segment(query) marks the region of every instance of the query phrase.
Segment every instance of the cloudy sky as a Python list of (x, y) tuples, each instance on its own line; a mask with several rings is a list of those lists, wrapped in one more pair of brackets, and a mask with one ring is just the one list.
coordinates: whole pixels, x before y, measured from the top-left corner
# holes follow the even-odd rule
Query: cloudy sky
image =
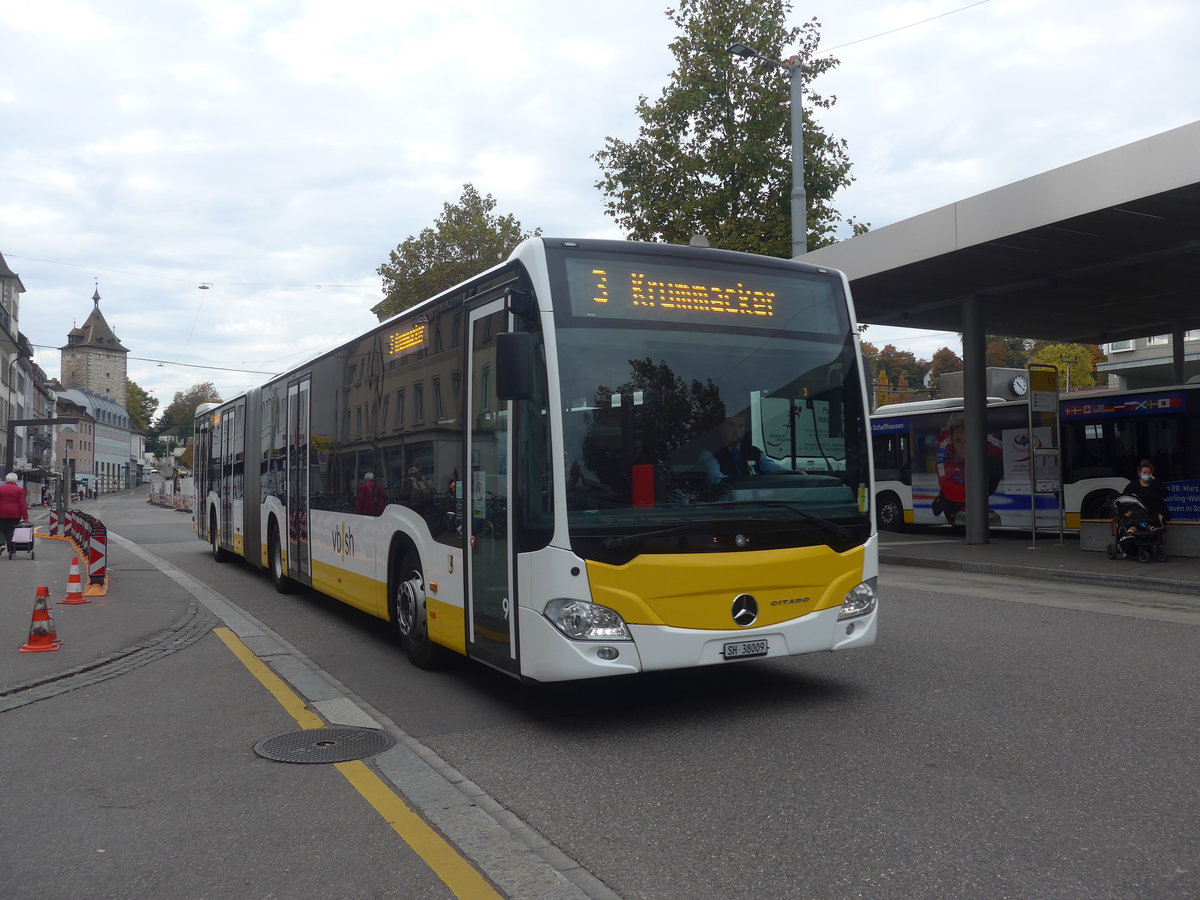
[[(445, 0), (433, 4), (361, 0), (37, 0), (0, 0), (5, 51), (0, 78), (0, 250), (25, 286), (19, 324), (53, 377), (68, 330), (88, 315), (98, 280), (104, 314), (130, 353), (129, 376), (167, 405), (176, 391), (211, 380), (225, 398), (375, 324), (369, 310), (382, 296), (376, 269), (398, 243), (430, 225), (467, 182), (498, 199), (498, 210), (554, 236), (623, 237), (603, 212), (593, 155), (608, 137), (634, 138), (638, 94), (657, 98), (673, 67), (668, 0)], [(856, 182), (835, 201), (842, 212), (878, 227), (1200, 119), (1200, 2), (1182, 0), (814, 0), (796, 5), (792, 25), (814, 17), (822, 23), (822, 48), (842, 62), (813, 87), (839, 102), (819, 117), (828, 132), (848, 141)], [(865, 338), (928, 356), (958, 336), (873, 328)]]

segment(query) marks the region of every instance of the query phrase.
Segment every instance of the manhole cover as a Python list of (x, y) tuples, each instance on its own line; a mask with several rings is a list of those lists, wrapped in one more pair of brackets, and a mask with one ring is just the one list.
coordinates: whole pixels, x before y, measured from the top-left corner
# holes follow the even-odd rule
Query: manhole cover
[(275, 761), (311, 764), (344, 762), (364, 758), (380, 752), (394, 745), (394, 739), (386, 733), (378, 730), (352, 727), (336, 727), (307, 730), (279, 735), (259, 741), (253, 749), (257, 755)]

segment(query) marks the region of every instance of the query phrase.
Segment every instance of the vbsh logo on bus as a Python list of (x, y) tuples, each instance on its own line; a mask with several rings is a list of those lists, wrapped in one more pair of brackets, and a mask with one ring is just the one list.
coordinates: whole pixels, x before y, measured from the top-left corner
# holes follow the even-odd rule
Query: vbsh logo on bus
[(343, 560), (354, 556), (355, 539), (352, 529), (343, 520), (331, 533), (333, 550)]

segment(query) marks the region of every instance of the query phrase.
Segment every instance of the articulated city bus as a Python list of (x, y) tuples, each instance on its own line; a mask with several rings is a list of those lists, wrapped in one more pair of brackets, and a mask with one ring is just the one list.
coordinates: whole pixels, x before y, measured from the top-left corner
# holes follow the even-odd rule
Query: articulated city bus
[(864, 379), (847, 281), (840, 272), (791, 261), (702, 248), (627, 242), (535, 238), (522, 243), (507, 261), (242, 396), (196, 411), (195, 526), (219, 561), (236, 555), (268, 570), (281, 593), (304, 584), (392, 623), (412, 663), (428, 668), (452, 650), (520, 678), (541, 681), (576, 679), (868, 646), (876, 639), (877, 569)]
[[(1049, 428), (1035, 428), (1032, 441), (1028, 435), (1028, 401), (988, 400), (988, 445), (989, 521), (992, 526), (1030, 528), (1031, 508), (1035, 508), (1038, 528), (1078, 530), (1081, 520), (1108, 518), (1108, 503), (1130, 482), (1141, 459), (1152, 461), (1159, 479), (1167, 485), (1173, 522), (1200, 521), (1200, 385), (1193, 384), (1149, 390), (1080, 392), (1059, 396), (1059, 436), (1054, 441)], [(879, 528), (898, 529), (907, 524), (960, 524), (961, 474), (953, 469), (962, 462), (961, 449), (955, 446), (956, 435), (961, 435), (964, 411), (961, 397), (941, 400), (894, 404), (879, 408), (871, 417), (876, 483), (875, 507)], [(1059, 446), (1061, 453), (1062, 494), (1034, 494), (1035, 507), (1030, 504), (1029, 459), (1035, 446)]]

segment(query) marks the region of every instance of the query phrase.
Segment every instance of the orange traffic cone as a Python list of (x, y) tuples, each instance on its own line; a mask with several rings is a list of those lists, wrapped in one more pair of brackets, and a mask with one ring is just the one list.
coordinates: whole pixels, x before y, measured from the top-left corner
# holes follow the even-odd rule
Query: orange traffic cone
[(62, 642), (57, 638), (57, 633), (48, 606), (49, 592), (47, 586), (39, 586), (36, 591), (36, 600), (27, 643), (19, 648), (21, 653), (36, 652), (57, 651), (60, 647)]
[(89, 599), (83, 596), (78, 557), (72, 557), (72, 561), (68, 581), (67, 596), (62, 600), (58, 601), (60, 605), (75, 605), (89, 603)]

